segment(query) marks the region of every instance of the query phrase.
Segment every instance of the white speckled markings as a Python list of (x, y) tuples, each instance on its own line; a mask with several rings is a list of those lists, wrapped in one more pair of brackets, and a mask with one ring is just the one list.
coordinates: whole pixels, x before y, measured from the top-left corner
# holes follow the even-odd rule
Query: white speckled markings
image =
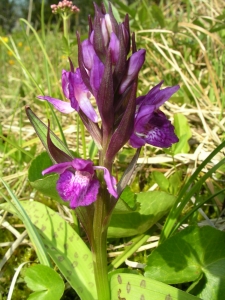
[(24, 201), (22, 204), (34, 225), (36, 226), (43, 240), (45, 246), (48, 253), (59, 269), (62, 274), (77, 293), (82, 300), (92, 300), (97, 299), (97, 291), (96, 291), (92, 257), (91, 252), (83, 241), (67, 222), (64, 221), (56, 212), (44, 205), (38, 202), (32, 202)]
[(152, 279), (146, 278), (140, 275), (137, 275), (125, 273), (118, 273), (113, 275), (111, 279), (111, 300), (171, 300), (197, 300), (200, 299), (183, 291), (177, 289), (173, 287)]

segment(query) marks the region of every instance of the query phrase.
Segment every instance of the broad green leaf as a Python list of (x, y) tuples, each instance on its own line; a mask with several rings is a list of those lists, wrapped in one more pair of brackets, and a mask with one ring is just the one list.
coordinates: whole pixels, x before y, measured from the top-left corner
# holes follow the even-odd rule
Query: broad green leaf
[[(213, 300), (222, 299), (225, 292), (225, 233), (214, 228), (207, 226), (202, 228), (190, 226), (168, 239), (150, 254), (148, 258), (147, 265), (145, 269), (145, 276), (168, 283), (173, 284), (196, 281), (203, 275), (204, 275), (197, 285), (193, 290), (198, 290), (198, 296), (205, 300)], [(221, 294), (221, 298), (217, 296)]]
[(114, 212), (112, 216), (108, 231), (108, 237), (118, 237), (116, 238), (132, 236), (137, 234), (141, 234), (148, 230), (152, 226), (167, 213), (168, 213), (175, 201), (175, 197), (164, 192), (160, 191), (154, 191), (152, 192), (145, 192), (137, 194), (136, 197), (138, 207), (137, 210), (133, 211), (126, 207), (126, 205), (122, 205), (124, 202), (120, 199), (117, 204)]
[(135, 195), (131, 190), (129, 186), (127, 186), (123, 191), (123, 192), (120, 197), (129, 207), (130, 208), (133, 210), (137, 209), (136, 193)]
[(30, 295), (29, 294), (28, 300), (57, 300), (61, 299), (62, 296), (64, 291), (64, 283), (62, 279), (58, 273), (52, 269), (46, 266), (42, 265), (34, 265), (26, 270), (24, 279), (30, 289), (35, 292)]
[(29, 215), (25, 210), (16, 196), (12, 191), (5, 181), (0, 177), (0, 181), (2, 182), (11, 198), (12, 202), (7, 199), (0, 189), (0, 194), (7, 202), (0, 205), (3, 209), (7, 211), (11, 211), (17, 215), (22, 221), (25, 226), (32, 243), (36, 249), (36, 252), (38, 257), (40, 261), (43, 265), (51, 266), (51, 263), (49, 258), (46, 252), (47, 252), (45, 248), (42, 240), (37, 229), (36, 228), (33, 224), (31, 219), (30, 219)]
[(169, 186), (169, 181), (161, 172), (157, 171), (153, 171), (152, 174), (153, 178), (158, 185), (162, 191), (168, 192)]
[(111, 281), (111, 300), (125, 299), (128, 300), (195, 300), (200, 299), (185, 292), (165, 284), (158, 281), (147, 278), (137, 275), (121, 273), (112, 276)]
[[(77, 233), (73, 230), (71, 226), (54, 211), (43, 204), (37, 202), (23, 201), (21, 204), (29, 216), (32, 222), (36, 227), (43, 241), (47, 253), (48, 253), (63, 275), (82, 300), (90, 299), (91, 300), (97, 299), (97, 294), (94, 275), (92, 256), (91, 252)], [(10, 208), (7, 210), (11, 211)]]
[(179, 142), (175, 144), (173, 144), (171, 150), (173, 154), (184, 153), (188, 153), (190, 149), (188, 142), (192, 135), (191, 130), (188, 123), (187, 118), (183, 115), (179, 113), (178, 113), (174, 115), (174, 122), (175, 132), (179, 139)]
[(69, 206), (69, 204), (61, 199), (56, 189), (56, 183), (58, 179), (58, 174), (53, 174), (46, 176), (42, 176), (42, 171), (51, 166), (52, 162), (47, 152), (43, 152), (34, 159), (31, 164), (29, 170), (28, 174), (28, 178), (32, 187), (33, 187), (45, 195), (50, 197), (55, 200), (61, 204), (68, 206)]

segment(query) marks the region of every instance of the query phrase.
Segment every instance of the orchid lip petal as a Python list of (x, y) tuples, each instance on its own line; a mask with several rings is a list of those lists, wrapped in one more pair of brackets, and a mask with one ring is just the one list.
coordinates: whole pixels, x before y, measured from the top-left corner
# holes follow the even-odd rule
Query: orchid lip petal
[(80, 206), (85, 206), (89, 205), (95, 201), (96, 201), (99, 188), (100, 185), (98, 180), (91, 178), (93, 177), (85, 172), (76, 171), (74, 175), (71, 171), (66, 171), (61, 174), (57, 182), (56, 188), (61, 198), (65, 201), (70, 202), (70, 207), (73, 209)]
[(50, 103), (59, 111), (63, 113), (68, 114), (75, 111), (75, 109), (70, 106), (72, 105), (68, 102), (63, 101), (59, 99), (53, 98), (49, 96), (38, 96), (39, 99), (48, 101)]
[(93, 166), (93, 162), (90, 160), (86, 160), (78, 158), (74, 158), (71, 162), (58, 163), (44, 170), (42, 173), (44, 175), (52, 173), (57, 173), (60, 175), (56, 186), (58, 193), (64, 202), (65, 201), (70, 202), (70, 207), (74, 209), (79, 206), (86, 206), (92, 203), (97, 200), (98, 190), (99, 192), (100, 183), (95, 174), (95, 169), (102, 169), (104, 172), (104, 177), (109, 193), (115, 197), (119, 197), (116, 190), (116, 182), (115, 178), (111, 175), (107, 168), (99, 166)]

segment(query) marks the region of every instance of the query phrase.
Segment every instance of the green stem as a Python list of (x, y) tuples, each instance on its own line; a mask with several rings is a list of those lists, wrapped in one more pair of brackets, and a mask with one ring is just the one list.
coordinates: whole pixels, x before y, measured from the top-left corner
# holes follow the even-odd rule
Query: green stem
[(106, 213), (106, 201), (108, 197), (108, 190), (104, 190), (99, 196), (97, 201), (96, 201), (94, 221), (93, 228), (94, 237), (93, 242), (93, 255), (94, 271), (95, 275), (96, 285), (98, 296), (98, 300), (110, 300), (110, 291), (108, 278), (107, 261), (107, 228), (103, 228), (103, 224)]
[(79, 117), (80, 121), (81, 134), (82, 140), (83, 154), (83, 158), (86, 159), (86, 148), (85, 133), (85, 128), (83, 123), (81, 119)]
[(76, 114), (76, 118), (77, 116), (76, 120), (77, 134), (77, 150), (76, 150), (79, 157), (79, 135), (80, 129), (79, 131), (80, 119), (79, 114)]
[(68, 24), (69, 16), (67, 14), (62, 16), (63, 20), (63, 26), (64, 36), (66, 39), (68, 43), (69, 46), (69, 31)]

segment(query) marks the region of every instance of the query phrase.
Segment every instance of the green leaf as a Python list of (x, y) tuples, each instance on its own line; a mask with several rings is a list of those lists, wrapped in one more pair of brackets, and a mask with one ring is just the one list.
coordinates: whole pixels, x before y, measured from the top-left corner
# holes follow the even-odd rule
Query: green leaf
[(175, 201), (175, 197), (164, 192), (158, 191), (154, 191), (152, 192), (145, 192), (137, 194), (136, 198), (138, 206), (137, 210), (133, 211), (132, 212), (130, 208), (126, 208), (122, 199), (119, 199), (112, 216), (108, 231), (108, 237), (116, 237), (118, 238), (123, 237), (127, 237), (143, 233), (153, 226), (153, 225), (167, 213), (168, 213)]
[(123, 192), (120, 197), (129, 207), (130, 208), (133, 210), (137, 209), (136, 193), (135, 195), (131, 190), (129, 186), (127, 186), (123, 191)]
[(34, 159), (31, 164), (28, 173), (28, 178), (32, 187), (33, 187), (37, 190), (45, 195), (50, 197), (55, 200), (61, 204), (68, 206), (69, 206), (69, 204), (61, 199), (56, 189), (56, 183), (58, 179), (58, 174), (53, 174), (45, 176), (42, 175), (42, 171), (51, 166), (52, 162), (47, 152), (43, 152)]
[[(92, 256), (91, 252), (77, 233), (73, 230), (71, 226), (54, 211), (43, 204), (37, 202), (23, 201), (21, 204), (29, 216), (32, 222), (36, 227), (42, 239), (46, 251), (57, 266), (63, 275), (82, 300), (88, 299), (93, 300), (97, 299), (97, 294), (94, 275)], [(14, 213), (16, 212), (9, 207), (8, 211)], [(4, 207), (2, 204), (0, 208)]]
[(160, 188), (162, 190), (166, 192), (168, 192), (169, 186), (169, 181), (161, 172), (157, 171), (153, 171), (152, 174), (152, 176), (153, 178)]
[(169, 193), (175, 195), (177, 195), (178, 191), (179, 191), (180, 187), (182, 184), (182, 170), (178, 171), (177, 171), (169, 177)]
[(9, 203), (5, 203), (1, 204), (2, 209), (13, 212), (14, 213), (21, 219), (25, 226), (32, 243), (36, 248), (36, 252), (38, 257), (40, 261), (43, 265), (51, 266), (51, 263), (47, 254), (42, 240), (37, 229), (36, 228), (33, 224), (28, 214), (23, 207), (20, 202), (5, 181), (0, 177), (0, 181), (2, 182), (11, 198), (12, 202), (7, 199), (4, 194), (0, 191), (0, 195)]
[(193, 290), (198, 291), (196, 295), (205, 300), (223, 299), (225, 292), (225, 233), (214, 228), (207, 226), (202, 228), (191, 226), (168, 239), (150, 254), (148, 258), (147, 265), (145, 269), (145, 276), (154, 279), (163, 281), (165, 283), (175, 284), (196, 281), (202, 276), (198, 283)]
[(132, 300), (136, 299), (145, 300), (195, 300), (200, 299), (185, 292), (165, 284), (145, 277), (131, 274), (119, 273), (120, 274), (113, 275), (111, 281), (111, 299), (114, 300), (121, 299)]
[(188, 153), (190, 149), (188, 142), (192, 135), (191, 130), (188, 123), (187, 118), (183, 115), (179, 113), (178, 113), (174, 115), (174, 122), (175, 132), (179, 139), (179, 142), (175, 144), (173, 144), (171, 149), (173, 154), (184, 153)]
[(32, 293), (28, 298), (28, 300), (57, 300), (61, 299), (62, 296), (64, 291), (64, 283), (62, 279), (58, 273), (52, 269), (46, 266), (42, 265), (34, 265), (26, 270), (25, 276), (24, 279), (27, 284), (27, 286), (36, 293)]
[(158, 5), (152, 4), (151, 7), (152, 15), (154, 19), (158, 22), (161, 28), (165, 27), (165, 23), (164, 16), (162, 11)]

